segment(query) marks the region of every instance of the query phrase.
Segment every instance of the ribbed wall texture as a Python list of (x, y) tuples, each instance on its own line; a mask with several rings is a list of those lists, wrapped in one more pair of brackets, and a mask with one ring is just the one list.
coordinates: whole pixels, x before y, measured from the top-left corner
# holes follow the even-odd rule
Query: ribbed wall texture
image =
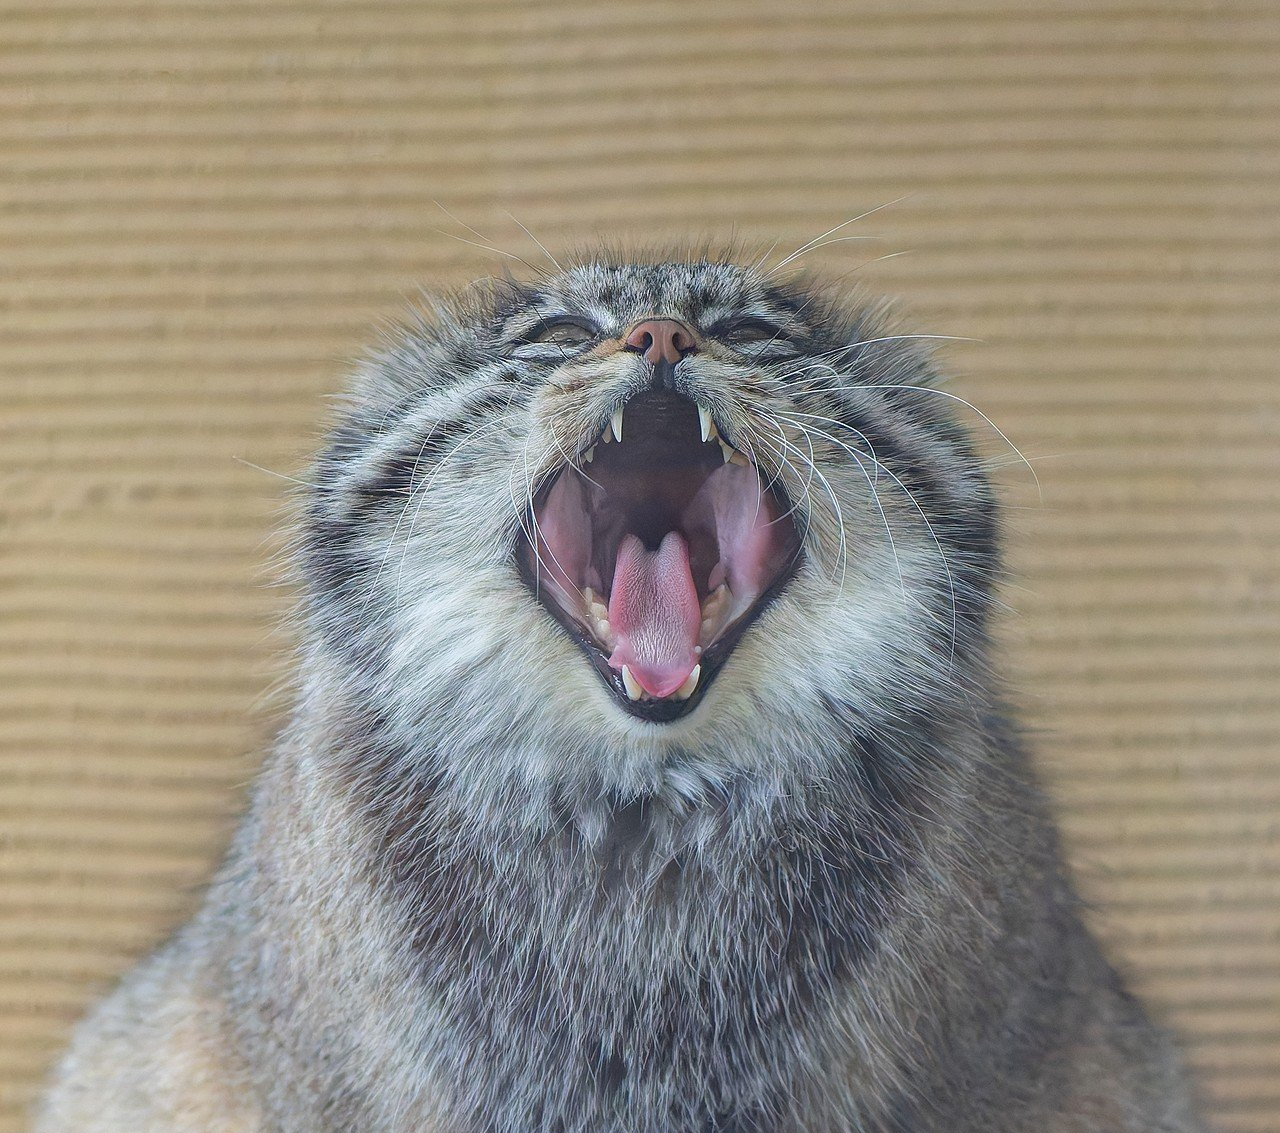
[(1043, 490), (976, 415), (1005, 483), (1013, 567), (1006, 651), (1099, 926), (1156, 1008), (1181, 1032), (1222, 1131), (1280, 1129), (1280, 405), (1280, 10), (1267, 0), (1145, 3), (747, 2), (180, 0), (102, 3), (0, 0), (0, 1133), (18, 1130), (37, 1084), (84, 1005), (192, 909), (288, 697), (270, 692), (287, 673), (287, 597), (271, 564), (288, 482), (257, 469), (300, 471), (349, 359), (419, 283), (454, 284), (501, 267), (436, 201), (513, 255), (538, 255), (516, 220), (555, 250), (597, 235), (738, 237), (790, 247), (878, 205), (848, 233), (879, 238), (816, 250), (805, 262), (902, 298), (917, 330), (974, 339), (945, 348), (958, 393), (976, 402), (1030, 458)]

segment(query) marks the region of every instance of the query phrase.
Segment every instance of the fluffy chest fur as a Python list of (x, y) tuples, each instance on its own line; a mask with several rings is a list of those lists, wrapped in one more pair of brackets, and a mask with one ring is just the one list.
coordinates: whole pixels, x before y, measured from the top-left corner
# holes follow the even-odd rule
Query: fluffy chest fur
[[(830, 1047), (830, 1007), (859, 998), (849, 988), (884, 960), (875, 955), (887, 920), (929, 900), (914, 877), (922, 850), (903, 838), (919, 803), (908, 783), (884, 781), (872, 757), (845, 778), (783, 798), (745, 780), (722, 783), (715, 799), (673, 807), (661, 794), (624, 800), (606, 793), (589, 804), (562, 798), (551, 821), (536, 831), (500, 823), (477, 837), (466, 817), (435, 811), (426, 823), (414, 803), (415, 826), (382, 847), (406, 909), (418, 912), (412, 935), (413, 967), (448, 1022), (436, 1048), (445, 1079), (459, 1084), (457, 1107), (487, 1129), (771, 1129), (845, 1127), (857, 1111), (846, 1088), (833, 1088), (832, 1072), (842, 1060)], [(911, 1056), (894, 1038), (851, 1075), (865, 1079), (868, 1097), (883, 1089), (884, 1061)], [(876, 998), (887, 1007), (897, 987)]]

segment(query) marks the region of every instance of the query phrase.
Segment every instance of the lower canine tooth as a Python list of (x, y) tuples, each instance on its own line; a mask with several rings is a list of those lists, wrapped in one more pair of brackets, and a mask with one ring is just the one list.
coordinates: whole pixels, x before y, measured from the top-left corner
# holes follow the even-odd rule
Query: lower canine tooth
[(628, 696), (631, 700), (636, 701), (640, 700), (643, 694), (643, 690), (632, 674), (628, 666), (623, 665), (621, 670), (624, 686)]
[(691, 696), (696, 689), (700, 678), (700, 664), (694, 667), (692, 671), (682, 685), (672, 694), (673, 698), (681, 701), (686, 700)]

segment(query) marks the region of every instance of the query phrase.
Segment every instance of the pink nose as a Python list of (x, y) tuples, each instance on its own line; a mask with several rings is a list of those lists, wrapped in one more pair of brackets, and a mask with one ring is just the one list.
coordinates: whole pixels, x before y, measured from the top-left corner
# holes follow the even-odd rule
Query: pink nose
[(678, 320), (661, 318), (642, 321), (631, 330), (625, 339), (624, 346), (643, 354), (646, 360), (655, 366), (662, 360), (674, 365), (688, 354), (696, 351), (697, 343), (693, 333)]

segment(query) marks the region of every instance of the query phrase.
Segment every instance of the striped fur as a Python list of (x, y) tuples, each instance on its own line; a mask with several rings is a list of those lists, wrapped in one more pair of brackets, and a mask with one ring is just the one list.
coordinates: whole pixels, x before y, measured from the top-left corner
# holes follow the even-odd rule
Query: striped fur
[[(887, 332), (882, 317), (819, 286), (720, 261), (632, 263), (596, 258), (531, 282), (495, 281), (434, 305), (369, 359), (316, 467), (299, 545), (305, 630), (299, 705), (204, 909), (83, 1026), (39, 1129), (148, 1132), (719, 1133), (1185, 1131), (1198, 1129), (1167, 1042), (1125, 992), (1081, 924), (1054, 833), (992, 671), (989, 626), (999, 568), (994, 500), (973, 450), (916, 339)], [(801, 567), (747, 632), (697, 709), (667, 725), (626, 715), (572, 640), (529, 590), (516, 564), (536, 493), (648, 379), (642, 358), (616, 349), (627, 328), (647, 316), (675, 316), (705, 333), (707, 346), (677, 367), (683, 392), (703, 402), (790, 501), (804, 542)], [(599, 341), (578, 352), (537, 340), (537, 328), (567, 313), (600, 326)], [(733, 346), (743, 319), (778, 333)]]

